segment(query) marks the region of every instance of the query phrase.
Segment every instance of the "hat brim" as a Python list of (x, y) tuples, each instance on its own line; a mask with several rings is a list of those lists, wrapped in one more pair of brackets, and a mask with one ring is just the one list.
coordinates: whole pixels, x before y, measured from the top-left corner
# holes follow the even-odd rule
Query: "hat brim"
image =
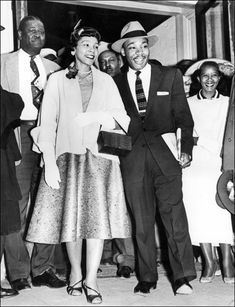
[(230, 199), (229, 198), (229, 194), (227, 190), (227, 185), (230, 180), (233, 181), (233, 170), (225, 170), (220, 176), (217, 183), (217, 192), (216, 199), (217, 203), (220, 207), (228, 210), (231, 214), (235, 214), (235, 207), (234, 202)]
[[(121, 52), (121, 49), (123, 45), (127, 40), (131, 39), (131, 37), (127, 38), (124, 38), (117, 41), (112, 44), (111, 47), (113, 50), (119, 53)], [(149, 47), (151, 47), (158, 41), (158, 37), (155, 35), (152, 35), (148, 36), (138, 36), (134, 38), (146, 38), (148, 39)]]
[(185, 75), (189, 75), (189, 76), (193, 74), (195, 71), (199, 69), (203, 62), (204, 63), (206, 61), (213, 61), (217, 63), (218, 64), (228, 64), (232, 65), (232, 63), (226, 60), (217, 58), (209, 58), (201, 60), (200, 60), (195, 63), (188, 68), (185, 73)]

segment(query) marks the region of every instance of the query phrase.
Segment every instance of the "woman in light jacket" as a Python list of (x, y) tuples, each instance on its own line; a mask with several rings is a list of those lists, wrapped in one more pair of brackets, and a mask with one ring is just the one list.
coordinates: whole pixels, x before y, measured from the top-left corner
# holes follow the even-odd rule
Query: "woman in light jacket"
[[(102, 299), (97, 283), (97, 274), (102, 254), (104, 239), (121, 238), (130, 237), (130, 224), (126, 206), (118, 156), (98, 153), (97, 139), (99, 130), (112, 130), (117, 129), (117, 122), (127, 131), (129, 120), (117, 88), (112, 78), (107, 74), (96, 69), (93, 64), (97, 56), (98, 47), (101, 37), (97, 30), (89, 27), (80, 27), (78, 23), (71, 35), (72, 54), (75, 55), (75, 61), (67, 69), (57, 72), (50, 77), (45, 91), (39, 119), (38, 126), (32, 130), (36, 150), (42, 151), (44, 169), (27, 235), (28, 241), (52, 244), (66, 242), (67, 251), (71, 265), (71, 269), (67, 291), (69, 295), (81, 295), (84, 289), (88, 302), (93, 303), (101, 303)], [(86, 239), (86, 276), (82, 276), (81, 264), (83, 239)]]

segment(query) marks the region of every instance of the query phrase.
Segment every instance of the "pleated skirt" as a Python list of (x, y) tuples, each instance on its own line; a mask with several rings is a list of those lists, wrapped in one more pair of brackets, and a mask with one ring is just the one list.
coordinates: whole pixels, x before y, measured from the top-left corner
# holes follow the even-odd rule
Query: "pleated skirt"
[(51, 244), (55, 244), (63, 242), (73, 242), (79, 239), (101, 239), (126, 238), (131, 236), (131, 226), (126, 204), (125, 199), (122, 178), (119, 163), (102, 157), (95, 156), (89, 150), (85, 154), (81, 155), (65, 153), (58, 157), (57, 163), (60, 173), (61, 181), (59, 190), (50, 188), (46, 183), (43, 170), (35, 203), (28, 229), (26, 240), (33, 242)]

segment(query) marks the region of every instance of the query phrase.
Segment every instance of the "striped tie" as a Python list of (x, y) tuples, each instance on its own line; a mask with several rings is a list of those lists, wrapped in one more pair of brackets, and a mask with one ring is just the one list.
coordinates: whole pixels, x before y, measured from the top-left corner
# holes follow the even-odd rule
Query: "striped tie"
[(135, 85), (137, 101), (140, 115), (142, 119), (145, 117), (146, 110), (147, 104), (146, 98), (144, 92), (141, 78), (139, 76), (141, 72), (140, 71), (136, 71), (136, 80)]
[(31, 56), (30, 65), (30, 66), (33, 71), (35, 75), (35, 77), (31, 83), (31, 87), (33, 99), (33, 103), (38, 110), (40, 108), (40, 104), (43, 96), (43, 90), (38, 88), (37, 84), (36, 86), (39, 76), (40, 76), (38, 68), (34, 60), (35, 56)]

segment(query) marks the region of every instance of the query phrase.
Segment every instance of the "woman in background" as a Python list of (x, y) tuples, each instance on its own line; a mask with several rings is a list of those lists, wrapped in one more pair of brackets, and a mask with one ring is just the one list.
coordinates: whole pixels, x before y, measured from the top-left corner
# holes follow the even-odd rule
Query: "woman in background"
[[(88, 302), (98, 304), (103, 301), (97, 285), (97, 274), (102, 254), (104, 239), (121, 238), (130, 237), (130, 226), (126, 206), (118, 156), (98, 153), (97, 138), (100, 129), (115, 130), (117, 121), (127, 131), (129, 120), (117, 88), (112, 78), (107, 74), (96, 69), (93, 65), (98, 53), (98, 45), (101, 39), (99, 32), (91, 27), (80, 27), (78, 22), (71, 36), (72, 53), (75, 57), (75, 61), (66, 69), (51, 75), (44, 96), (38, 126), (32, 132), (35, 143), (43, 155), (44, 170), (37, 196), (34, 210), (28, 231), (27, 240), (35, 242), (54, 243), (66, 242), (67, 251), (71, 266), (70, 276), (67, 291), (69, 295), (81, 295), (84, 289)], [(86, 239), (86, 276), (82, 276), (82, 247), (83, 239)]]
[(216, 202), (216, 188), (218, 179), (221, 173), (221, 165), (222, 161), (220, 155), (227, 113), (229, 98), (220, 94), (217, 90), (221, 75), (218, 64), (212, 61), (204, 61), (199, 69), (198, 80), (201, 85), (201, 89), (197, 95), (188, 98), (189, 105), (191, 110), (194, 122), (194, 133), (195, 145), (193, 151), (193, 159), (190, 167), (183, 170), (183, 192), (185, 205), (189, 223), (189, 228), (192, 244), (200, 246), (204, 257), (205, 263), (200, 280), (203, 283), (208, 283), (213, 280), (217, 266), (213, 247), (218, 245), (221, 249), (222, 255), (223, 279), (225, 283), (234, 283), (234, 266), (231, 251), (231, 244), (233, 244), (233, 234), (231, 221), (231, 217), (228, 211), (219, 207)]

